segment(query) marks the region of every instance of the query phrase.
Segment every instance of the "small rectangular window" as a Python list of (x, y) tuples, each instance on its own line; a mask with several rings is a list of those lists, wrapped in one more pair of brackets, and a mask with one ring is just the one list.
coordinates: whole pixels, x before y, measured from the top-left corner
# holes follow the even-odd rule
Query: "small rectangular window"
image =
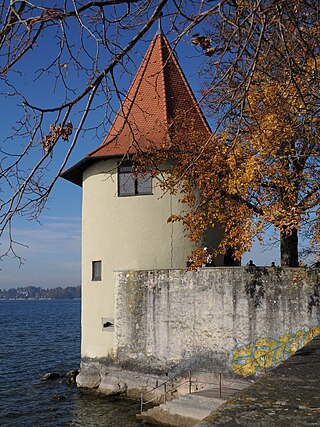
[(92, 261), (92, 281), (101, 281), (101, 261)]
[(118, 167), (118, 195), (122, 196), (145, 195), (152, 194), (152, 179), (151, 174), (143, 174), (136, 172), (132, 163), (128, 161), (129, 162), (122, 162)]

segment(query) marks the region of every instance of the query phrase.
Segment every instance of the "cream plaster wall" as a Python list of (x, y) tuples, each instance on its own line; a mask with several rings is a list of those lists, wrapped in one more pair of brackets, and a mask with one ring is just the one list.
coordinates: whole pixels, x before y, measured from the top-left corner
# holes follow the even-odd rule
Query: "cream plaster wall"
[[(114, 328), (102, 328), (102, 318), (114, 322), (114, 310), (116, 271), (131, 270), (185, 268), (186, 259), (193, 249), (193, 243), (185, 237), (180, 224), (167, 223), (167, 218), (173, 213), (177, 214), (182, 205), (178, 203), (178, 196), (163, 195), (156, 178), (153, 179), (153, 195), (147, 195), (123, 197), (117, 197), (117, 160), (111, 159), (98, 161), (84, 172), (83, 181), (82, 257), (82, 357), (95, 358), (112, 357), (114, 345)], [(92, 263), (96, 260), (102, 260), (102, 281), (91, 281), (92, 270)]]

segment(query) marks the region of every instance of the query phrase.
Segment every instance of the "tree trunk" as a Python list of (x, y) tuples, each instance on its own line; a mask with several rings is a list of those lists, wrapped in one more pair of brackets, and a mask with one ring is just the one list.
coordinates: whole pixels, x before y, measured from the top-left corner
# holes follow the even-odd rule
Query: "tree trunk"
[(298, 231), (295, 229), (289, 231), (289, 233), (284, 230), (280, 231), (280, 243), (281, 265), (283, 267), (298, 267)]
[(235, 260), (233, 256), (234, 254), (234, 249), (230, 248), (228, 248), (225, 255), (224, 256), (224, 261), (223, 265), (226, 266), (239, 266), (241, 265), (241, 261), (237, 260)]

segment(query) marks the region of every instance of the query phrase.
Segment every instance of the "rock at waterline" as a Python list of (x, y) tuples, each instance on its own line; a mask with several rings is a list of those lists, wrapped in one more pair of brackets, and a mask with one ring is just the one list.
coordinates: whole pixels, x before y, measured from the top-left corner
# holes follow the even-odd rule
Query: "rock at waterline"
[(66, 378), (67, 385), (68, 384), (76, 384), (76, 378), (79, 373), (79, 371), (77, 370), (71, 370), (66, 373), (67, 380)]
[(51, 380), (56, 379), (60, 377), (60, 374), (58, 373), (52, 372), (48, 372), (50, 373), (47, 373), (41, 377), (42, 382), (43, 381), (47, 380)]
[(69, 384), (75, 384), (76, 382), (76, 378), (79, 373), (79, 371), (77, 370), (70, 370), (64, 375), (59, 373), (53, 372), (49, 372), (42, 376), (41, 379), (42, 381), (51, 380), (58, 379), (56, 378), (66, 377), (66, 383)]
[(52, 398), (52, 400), (56, 400), (58, 401), (65, 400), (66, 398), (66, 396), (62, 395), (54, 395)]

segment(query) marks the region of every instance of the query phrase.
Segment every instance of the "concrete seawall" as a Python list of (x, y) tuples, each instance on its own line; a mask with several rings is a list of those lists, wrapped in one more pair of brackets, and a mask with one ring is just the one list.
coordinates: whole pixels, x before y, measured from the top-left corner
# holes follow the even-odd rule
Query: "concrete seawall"
[[(80, 386), (110, 391), (115, 390), (126, 393), (131, 389), (136, 393), (153, 387), (158, 378), (173, 377), (181, 375), (190, 369), (194, 372), (220, 372), (229, 377), (243, 378), (255, 375), (279, 364), (320, 333), (320, 270), (304, 268), (217, 267), (200, 269), (196, 271), (173, 270), (137, 271), (118, 272), (115, 297), (115, 347), (113, 356), (97, 360), (85, 360), (78, 382)], [(126, 375), (127, 381), (120, 378)]]
[(254, 374), (260, 370), (278, 364), (307, 343), (317, 333), (320, 322), (319, 294), (320, 282), (319, 269), (304, 269), (248, 267), (225, 268), (217, 267), (195, 271), (169, 270), (130, 272), (118, 272), (116, 292), (116, 360), (128, 369), (138, 369), (145, 372), (163, 372), (174, 369), (178, 371), (189, 369), (213, 370), (243, 376)]

